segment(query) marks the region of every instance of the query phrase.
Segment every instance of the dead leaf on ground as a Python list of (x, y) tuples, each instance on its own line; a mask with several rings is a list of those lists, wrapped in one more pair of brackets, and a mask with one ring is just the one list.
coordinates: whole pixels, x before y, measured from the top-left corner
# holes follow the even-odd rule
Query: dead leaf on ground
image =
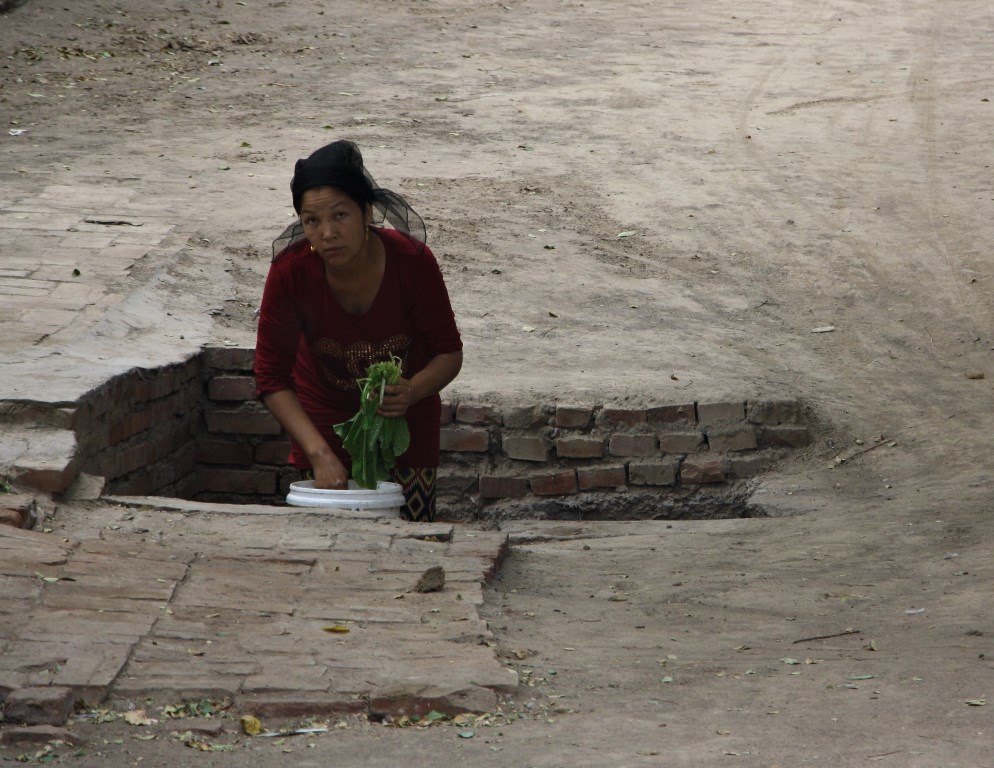
[(149, 726), (157, 723), (157, 719), (148, 718), (145, 710), (137, 710), (129, 711), (124, 714), (123, 718), (128, 724), (136, 726)]
[(243, 715), (240, 719), (241, 726), (245, 734), (252, 736), (255, 736), (263, 732), (263, 725), (259, 719), (251, 715)]

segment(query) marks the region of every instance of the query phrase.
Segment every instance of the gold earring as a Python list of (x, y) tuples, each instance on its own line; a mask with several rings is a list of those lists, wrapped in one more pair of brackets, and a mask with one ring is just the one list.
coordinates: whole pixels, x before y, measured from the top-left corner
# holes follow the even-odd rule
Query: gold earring
[(313, 254), (317, 252), (313, 244), (310, 244), (309, 247), (310, 253)]

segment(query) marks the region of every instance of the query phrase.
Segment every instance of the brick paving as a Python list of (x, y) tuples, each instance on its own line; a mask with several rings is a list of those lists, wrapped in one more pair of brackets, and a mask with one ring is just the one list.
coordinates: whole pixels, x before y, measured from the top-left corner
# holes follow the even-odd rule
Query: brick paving
[[(0, 526), (0, 697), (17, 695), (18, 711), (29, 711), (35, 689), (35, 708), (61, 713), (65, 699), (56, 692), (69, 688), (73, 699), (92, 705), (162, 704), (199, 698), (230, 699), (239, 707), (270, 716), (359, 712), (376, 715), (430, 711), (484, 711), (495, 707), (500, 693), (515, 689), (518, 675), (497, 660), (490, 632), (478, 613), (485, 583), (495, 572), (507, 548), (507, 534), (468, 530), (445, 524), (420, 525), (325, 516), (319, 513), (244, 514), (235, 506), (203, 505), (199, 512), (162, 510), (146, 499), (131, 511), (124, 505), (103, 513), (113, 517), (96, 535), (77, 538)], [(439, 592), (412, 592), (422, 573), (435, 565), (445, 569), (445, 585)], [(59, 724), (59, 716), (35, 719), (36, 723)]]
[[(507, 545), (505, 536), (444, 525), (411, 525), (268, 510), (176, 503), (169, 509), (139, 504), (124, 523), (74, 532), (23, 530), (24, 510), (11, 510), (0, 534), (0, 704), (8, 698), (13, 719), (46, 726), (64, 720), (66, 700), (91, 704), (168, 703), (202, 697), (228, 698), (267, 716), (339, 712), (468, 711), (494, 707), (499, 693), (517, 685), (517, 675), (498, 661), (479, 613), (485, 582), (494, 575)], [(173, 226), (191, 204), (186, 183), (158, 180), (153, 201), (138, 186), (112, 185), (105, 178), (77, 179), (75, 185), (25, 183), (24, 173), (0, 173), (0, 371), (0, 467), (28, 467), (52, 477), (51, 488), (64, 488), (77, 472), (73, 404), (96, 387), (130, 369), (185, 362), (209, 338), (211, 318), (202, 305), (186, 312), (184, 292), (162, 289), (181, 273), (190, 235)], [(410, 592), (423, 572), (434, 565), (445, 568), (445, 589), (428, 593)], [(185, 531), (170, 529), (166, 520), (184, 519)]]

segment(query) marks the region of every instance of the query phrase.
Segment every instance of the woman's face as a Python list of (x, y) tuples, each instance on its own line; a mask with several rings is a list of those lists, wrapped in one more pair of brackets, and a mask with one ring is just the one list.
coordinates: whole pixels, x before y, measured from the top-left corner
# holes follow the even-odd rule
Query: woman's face
[(353, 265), (364, 250), (369, 213), (342, 191), (333, 187), (317, 187), (305, 191), (301, 198), (300, 218), (307, 239), (329, 268), (340, 268)]

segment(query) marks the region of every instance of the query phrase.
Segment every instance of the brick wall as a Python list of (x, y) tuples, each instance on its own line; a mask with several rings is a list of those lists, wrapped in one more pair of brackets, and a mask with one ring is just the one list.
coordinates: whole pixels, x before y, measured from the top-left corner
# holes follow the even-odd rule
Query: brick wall
[(291, 481), (297, 480), (297, 473), (287, 466), (290, 444), (278, 423), (255, 397), (255, 383), (253, 375), (254, 350), (234, 348), (206, 348), (202, 355), (204, 390), (204, 428), (198, 439), (195, 489), (190, 495), (196, 499), (268, 503), (284, 502)]
[(198, 356), (187, 361), (150, 371), (136, 370), (116, 377), (87, 395), (77, 406), (74, 423), (82, 472), (106, 478), (108, 491), (119, 494), (185, 496), (189, 479), (195, 468), (195, 442), (202, 424), (201, 366)]
[[(811, 437), (800, 401), (788, 399), (720, 402), (663, 403), (647, 408), (631, 408), (610, 404), (556, 403), (527, 403), (501, 408), (481, 402), (443, 402), (441, 434), (442, 457), (438, 482), (439, 503), (444, 509), (477, 510), (504, 499), (564, 497), (629, 488), (641, 490), (685, 490), (707, 486), (712, 492), (768, 470), (788, 452), (809, 444)], [(203, 357), (205, 388), (205, 431), (198, 439), (196, 496), (282, 501), (294, 476), (284, 465), (290, 447), (275, 421), (254, 398), (250, 350), (205, 350)]]
[(566, 403), (517, 406), (503, 411), (471, 403), (446, 404), (443, 408), (442, 444), (443, 456), (440, 472), (440, 495), (443, 503), (482, 506), (499, 500), (549, 496), (570, 497), (586, 493), (628, 489), (686, 490), (706, 486), (715, 491), (768, 470), (789, 451), (810, 444), (811, 436), (798, 400), (746, 400), (730, 402), (662, 404), (644, 408)]
[[(627, 490), (685, 493), (697, 489), (719, 492), (769, 469), (790, 452), (811, 443), (806, 416), (799, 400), (760, 400), (666, 403), (637, 408), (608, 403), (521, 403), (509, 408), (474, 402), (443, 402), (441, 433), (442, 458), (438, 481), (439, 504), (444, 512), (465, 516), (508, 499), (583, 499), (582, 495)], [(49, 416), (76, 433), (81, 471), (106, 478), (109, 493), (262, 503), (282, 503), (296, 473), (287, 466), (289, 442), (276, 421), (254, 397), (253, 349), (212, 347), (185, 362), (151, 371), (136, 370), (111, 380), (70, 408), (55, 409)]]

